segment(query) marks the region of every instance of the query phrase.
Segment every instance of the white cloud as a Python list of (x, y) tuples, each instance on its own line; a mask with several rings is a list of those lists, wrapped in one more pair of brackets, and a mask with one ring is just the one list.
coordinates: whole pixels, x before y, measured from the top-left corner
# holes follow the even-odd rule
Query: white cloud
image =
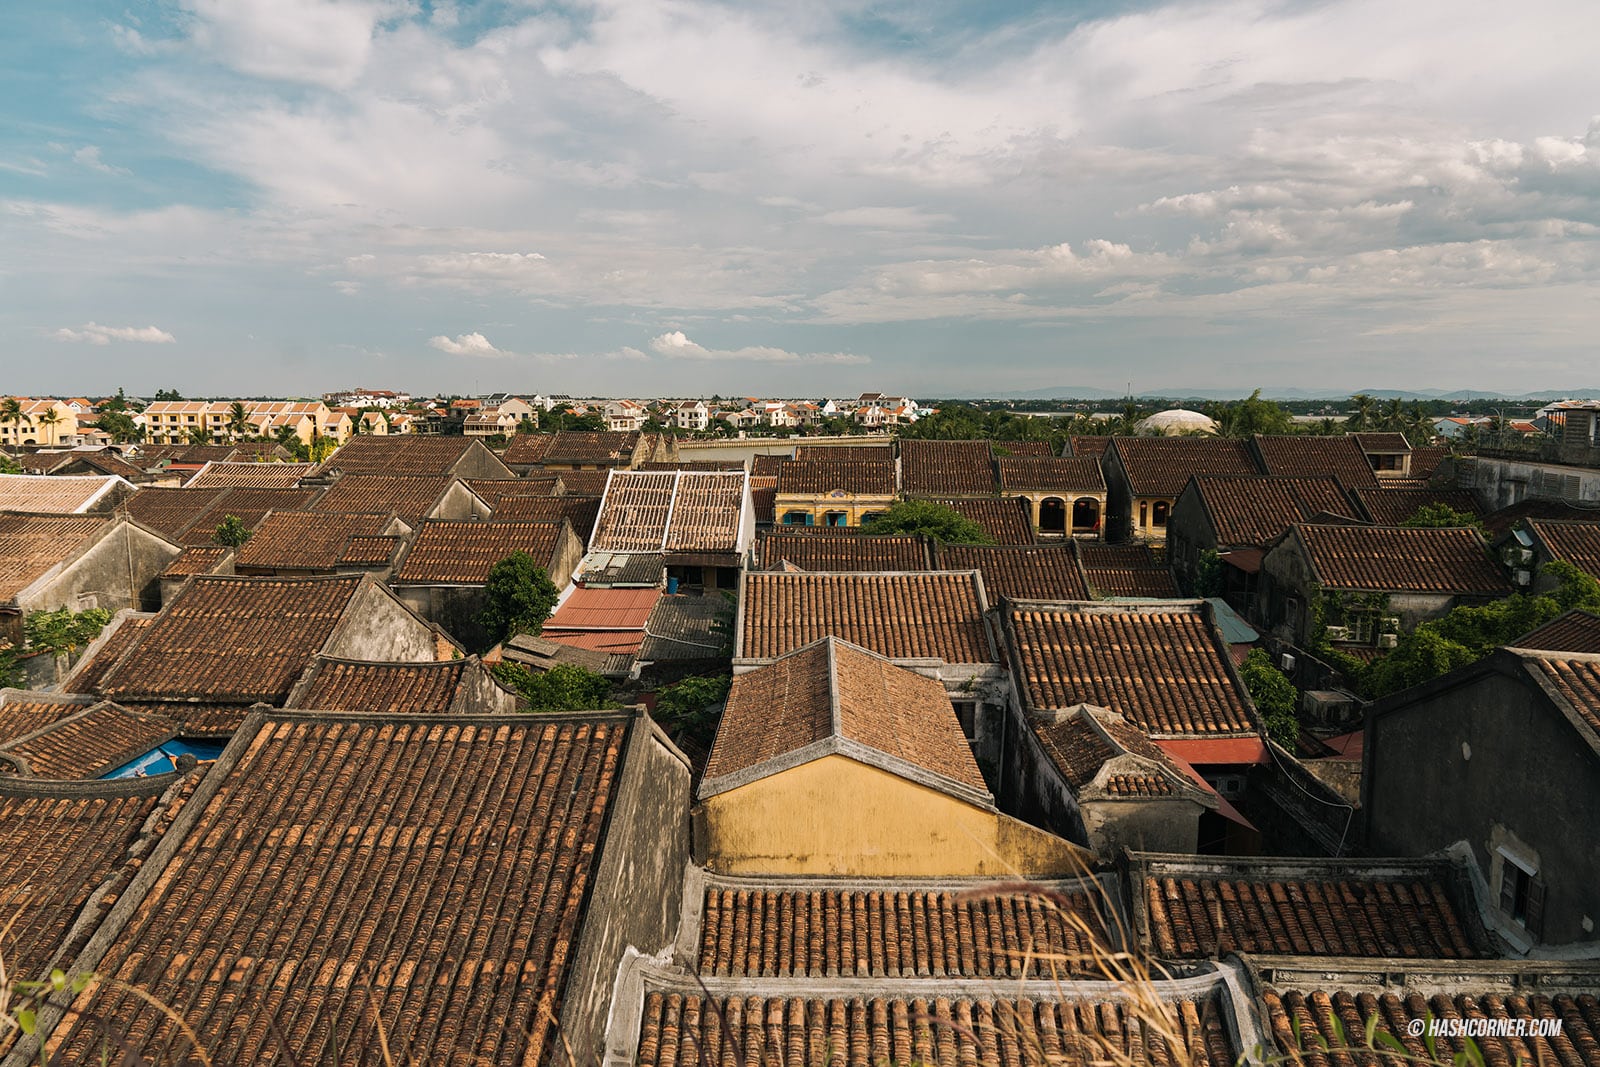
[(722, 361), (768, 363), (789, 363), (845, 365), (864, 364), (871, 362), (868, 357), (847, 353), (797, 353), (770, 346), (749, 346), (736, 349), (709, 349), (691, 340), (680, 329), (663, 333), (650, 340), (650, 349), (666, 358), (702, 361)]
[(109, 175), (124, 176), (131, 174), (128, 169), (106, 163), (102, 160), (100, 147), (93, 145), (85, 145), (72, 153), (72, 159), (80, 165), (92, 170)]
[(138, 327), (111, 327), (89, 322), (76, 329), (62, 328), (50, 334), (55, 340), (66, 342), (85, 342), (97, 345), (106, 345), (113, 341), (120, 341), (157, 344), (175, 343), (175, 337), (170, 333), (154, 326)]
[(494, 347), (482, 333), (474, 332), (460, 335), (453, 339), (442, 335), (433, 337), (427, 342), (431, 347), (451, 355), (485, 358), (504, 358), (513, 354)]
[(364, 70), (373, 47), (373, 37), (381, 24), (411, 11), (412, 5), (394, 0), (188, 0), (186, 5), (196, 18), (192, 31), (194, 42), (241, 72), (259, 77), (339, 89), (351, 86)]

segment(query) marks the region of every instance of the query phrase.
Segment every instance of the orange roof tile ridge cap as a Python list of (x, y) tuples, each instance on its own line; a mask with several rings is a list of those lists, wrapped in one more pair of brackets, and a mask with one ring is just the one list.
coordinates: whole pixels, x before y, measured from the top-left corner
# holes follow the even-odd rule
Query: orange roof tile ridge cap
[(824, 638), (827, 658), (830, 713), (830, 732), (833, 737), (838, 738), (843, 736), (842, 710), (839, 695), (838, 666), (836, 640), (832, 634)]

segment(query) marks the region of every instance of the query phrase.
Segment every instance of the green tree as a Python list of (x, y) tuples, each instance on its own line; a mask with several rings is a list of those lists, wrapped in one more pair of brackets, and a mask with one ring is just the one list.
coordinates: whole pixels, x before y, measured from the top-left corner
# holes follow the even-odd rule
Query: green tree
[(1265, 651), (1258, 648), (1251, 651), (1240, 668), (1240, 676), (1251, 696), (1272, 739), (1287, 747), (1292, 747), (1298, 737), (1299, 725), (1295, 714), (1298, 697), (1298, 691), (1285, 675), (1275, 668)]
[(731, 675), (688, 677), (662, 689), (659, 693), (653, 716), (672, 738), (687, 736), (703, 746), (708, 746), (714, 738), (718, 715), (713, 709), (726, 699), (732, 680)]
[(212, 443), (212, 434), (208, 427), (201, 426), (197, 426), (187, 430), (187, 438), (189, 443), (193, 445), (205, 445)]
[(1223, 563), (1219, 553), (1212, 549), (1206, 549), (1201, 552), (1197, 563), (1194, 594), (1199, 597), (1218, 597), (1223, 595), (1224, 589)]
[(62, 421), (61, 416), (55, 411), (54, 407), (49, 407), (38, 417), (38, 423), (45, 430), (47, 437), (46, 445), (54, 445), (56, 441), (55, 427)]
[(178, 402), (184, 399), (182, 395), (175, 389), (160, 389), (155, 393), (154, 400), (159, 402), (164, 401)]
[(1279, 403), (1262, 399), (1259, 387), (1246, 399), (1213, 407), (1209, 414), (1218, 424), (1219, 430), (1224, 436), (1247, 437), (1257, 434), (1286, 434), (1294, 432), (1295, 427), (1289, 411)]
[(10, 642), (0, 645), (0, 688), (20, 688), (23, 681), (23, 673), (19, 660), (19, 652)]
[(1377, 402), (1371, 395), (1362, 393), (1351, 397), (1353, 411), (1346, 424), (1349, 429), (1356, 431), (1366, 431), (1375, 429), (1377, 410)]
[(274, 431), (273, 438), (294, 457), (303, 461), (307, 454), (306, 448), (293, 427), (286, 425), (281, 425)]
[(236, 515), (228, 514), (213, 532), (212, 542), (220, 546), (237, 549), (246, 543), (253, 535), (253, 531)]
[(539, 634), (545, 620), (549, 618), (559, 596), (559, 591), (547, 574), (528, 553), (519, 550), (494, 565), (485, 584), (486, 603), (477, 620), (485, 630), (490, 645), (502, 642), (520, 633)]
[(17, 431), (16, 436), (20, 443), (21, 427), (24, 424), (32, 425), (32, 418), (23, 409), (19, 398), (9, 397), (0, 402), (0, 425), (12, 424)]
[(993, 539), (981, 525), (948, 507), (931, 501), (919, 500), (904, 500), (895, 503), (863, 528), (863, 532), (875, 535), (907, 534), (928, 536), (939, 542), (975, 544), (993, 544)]
[(242, 402), (234, 401), (230, 406), (228, 427), (233, 436), (237, 439), (242, 439), (250, 435), (253, 428), (246, 409)]
[(1458, 511), (1443, 502), (1433, 502), (1422, 506), (1400, 524), (1405, 527), (1422, 528), (1452, 528), (1463, 527), (1475, 529), (1482, 537), (1485, 529), (1475, 515)]
[(72, 653), (91, 643), (111, 620), (112, 612), (97, 608), (75, 613), (68, 608), (30, 613), (24, 621), (24, 631), (28, 646), (51, 651), (58, 656)]
[(599, 710), (615, 706), (609, 699), (610, 683), (605, 677), (580, 666), (569, 664), (558, 664), (541, 673), (534, 673), (519, 664), (501, 663), (490, 669), (499, 681), (519, 694), (528, 704), (527, 710), (535, 712), (555, 712)]
[(119, 444), (142, 439), (144, 431), (125, 410), (109, 410), (99, 415), (98, 424), (101, 430), (111, 436), (112, 440)]

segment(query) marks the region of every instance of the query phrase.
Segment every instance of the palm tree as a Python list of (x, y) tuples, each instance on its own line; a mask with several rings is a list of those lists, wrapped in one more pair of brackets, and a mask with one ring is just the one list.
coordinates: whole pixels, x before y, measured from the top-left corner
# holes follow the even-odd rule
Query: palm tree
[(196, 426), (187, 431), (188, 442), (193, 445), (205, 445), (212, 443), (212, 436), (210, 430), (203, 426)]
[(1368, 430), (1373, 428), (1376, 405), (1373, 397), (1365, 393), (1357, 394), (1351, 398), (1355, 410), (1346, 424), (1353, 430)]
[(48, 444), (55, 444), (55, 428), (62, 420), (60, 416), (52, 405), (44, 411), (38, 418), (39, 425), (45, 429), (48, 439)]
[(235, 401), (230, 405), (228, 426), (236, 441), (246, 437), (253, 428), (246, 410), (241, 401)]
[(17, 430), (17, 444), (20, 444), (20, 426), (25, 423), (31, 425), (33, 419), (23, 410), (19, 397), (7, 397), (0, 405), (0, 426), (10, 422)]

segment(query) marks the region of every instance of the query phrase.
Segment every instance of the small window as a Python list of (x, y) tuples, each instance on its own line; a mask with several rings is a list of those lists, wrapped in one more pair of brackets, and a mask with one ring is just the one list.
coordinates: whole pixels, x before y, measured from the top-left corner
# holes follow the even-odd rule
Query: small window
[(1139, 523), (1140, 527), (1145, 527), (1149, 525), (1148, 514), (1148, 503), (1141, 502), (1139, 508)]
[(1501, 882), (1499, 902), (1501, 910), (1535, 937), (1541, 935), (1545, 892), (1544, 884), (1531, 872), (1502, 852), (1501, 857)]
[(970, 741), (976, 737), (976, 705), (972, 702), (955, 702), (953, 705), (964, 736)]
[(844, 512), (831, 511), (824, 514), (824, 525), (831, 527), (844, 527), (848, 526), (848, 513)]
[(864, 527), (870, 524), (878, 518), (879, 513), (871, 512), (861, 514), (860, 521), (860, 525)]
[(813, 517), (810, 512), (798, 511), (791, 511), (785, 513), (782, 520), (782, 525), (791, 526), (791, 525), (806, 526), (813, 525)]
[(1152, 519), (1154, 527), (1164, 528), (1167, 524), (1170, 507), (1169, 503), (1165, 501), (1158, 501), (1153, 505), (1152, 514)]

